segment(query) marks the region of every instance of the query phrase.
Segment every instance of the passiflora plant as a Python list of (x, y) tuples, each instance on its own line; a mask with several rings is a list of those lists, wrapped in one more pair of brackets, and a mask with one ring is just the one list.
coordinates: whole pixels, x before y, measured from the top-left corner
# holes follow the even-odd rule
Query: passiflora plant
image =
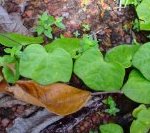
[[(22, 35), (11, 33), (6, 33), (4, 34), (0, 34), (0, 43), (6, 47), (4, 50), (5, 54), (0, 57), (0, 64), (2, 69), (2, 73), (5, 80), (9, 83), (17, 85), (17, 87), (8, 89), (9, 92), (13, 92), (19, 99), (22, 97), (23, 101), (27, 101), (24, 95), (33, 101), (29, 102), (40, 106), (45, 107), (55, 113), (61, 115), (66, 115), (74, 112), (80, 109), (91, 96), (91, 92), (87, 91), (81, 91), (80, 89), (76, 89), (60, 83), (65, 83), (69, 82), (73, 73), (80, 79), (83, 81), (86, 86), (92, 90), (97, 91), (116, 92), (120, 92), (124, 93), (127, 97), (135, 102), (143, 104), (144, 109), (138, 113), (134, 113), (134, 117), (138, 120), (136, 120), (132, 123), (131, 133), (136, 133), (134, 132), (139, 124), (141, 126), (142, 121), (146, 122), (144, 126), (145, 131), (149, 130), (150, 126), (149, 122), (146, 118), (147, 116), (150, 120), (149, 109), (144, 104), (150, 104), (150, 42), (146, 43), (142, 45), (136, 44), (123, 44), (115, 47), (106, 52), (105, 55), (100, 51), (98, 45), (97, 41), (85, 37), (81, 39), (73, 38), (63, 38), (55, 40), (49, 44), (42, 46), (43, 40), (41, 37), (30, 37)], [(60, 103), (65, 103), (65, 109), (69, 105), (70, 110), (66, 110), (62, 107), (63, 112), (60, 112), (61, 109), (58, 110), (57, 107), (60, 106)], [(132, 70), (131, 71), (127, 79), (125, 79), (126, 71), (128, 69)], [(28, 82), (18, 81), (21, 78), (31, 80), (33, 80)], [(119, 128), (119, 132), (123, 132), (119, 127), (114, 125), (113, 124), (114, 128)], [(104, 133), (105, 126), (99, 127)], [(142, 119), (143, 112), (147, 115)], [(21, 97), (16, 91), (20, 91)], [(74, 99), (70, 99), (72, 93)], [(58, 101), (60, 98), (63, 102)], [(47, 97), (51, 95), (51, 99)], [(48, 102), (53, 101), (52, 104)], [(58, 94), (60, 90), (61, 94)], [(67, 100), (63, 97), (67, 97)], [(79, 102), (78, 99), (82, 99)], [(73, 104), (68, 104), (71, 102)], [(59, 91), (56, 89), (59, 88)], [(142, 133), (140, 132), (136, 132), (137, 133)], [(57, 94), (53, 96), (53, 94)]]
[[(139, 44), (123, 44), (108, 50), (104, 56), (99, 49), (96, 41), (85, 38), (81, 39), (73, 38), (63, 38), (55, 40), (49, 44), (42, 46), (41, 43), (43, 43), (43, 39), (39, 37), (36, 38), (12, 33), (6, 33), (4, 34), (0, 34), (0, 43), (6, 47), (4, 50), (7, 53), (0, 57), (0, 63), (5, 80), (9, 83), (14, 83), (18, 81), (20, 76), (25, 78), (30, 79), (42, 85), (47, 85), (59, 82), (69, 82), (72, 74), (73, 73), (79, 77), (85, 84), (89, 88), (96, 91), (106, 91), (110, 92), (117, 91), (121, 91), (128, 97), (134, 101), (139, 103), (150, 104), (150, 43), (146, 43), (140, 46)], [(124, 79), (126, 72), (127, 68), (132, 70), (126, 83), (124, 83)]]

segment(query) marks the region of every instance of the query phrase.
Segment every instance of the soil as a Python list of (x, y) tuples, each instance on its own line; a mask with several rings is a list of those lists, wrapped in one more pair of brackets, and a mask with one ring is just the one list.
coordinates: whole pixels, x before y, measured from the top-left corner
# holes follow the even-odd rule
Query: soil
[[(100, 0), (59, 0), (5, 0), (2, 6), (4, 7), (9, 14), (15, 13), (19, 14), (24, 25), (28, 30), (32, 34), (34, 28), (37, 22), (38, 15), (39, 15), (46, 11), (51, 15), (56, 17), (63, 16), (63, 21), (66, 26), (66, 30), (62, 30), (56, 29), (54, 32), (54, 36), (58, 36), (62, 34), (67, 37), (74, 37), (73, 32), (78, 31), (81, 35), (86, 33), (90, 34), (94, 36), (98, 39), (100, 45), (100, 49), (105, 52), (109, 49), (120, 44), (131, 44), (134, 38), (139, 42), (148, 42), (147, 37), (148, 33), (142, 32), (137, 32), (132, 30), (133, 26), (132, 23), (136, 16), (135, 12), (134, 7), (123, 8), (119, 11), (117, 2), (113, 0), (104, 0), (104, 2), (100, 2)], [(129, 132), (129, 126), (132, 120), (131, 111), (138, 105), (131, 101), (121, 94), (110, 94), (115, 100), (120, 111), (116, 117), (108, 115), (104, 110), (107, 108), (101, 101), (110, 95), (99, 95), (92, 98), (92, 104), (90, 104), (85, 107), (78, 112), (68, 116), (60, 118), (51, 123), (47, 121), (52, 117), (50, 113), (43, 114), (43, 116), (38, 116), (39, 111), (42, 115), (44, 109), (17, 100), (12, 97), (5, 94), (0, 94), (0, 133), (36, 133), (40, 132), (43, 133), (87, 133), (91, 130), (98, 132), (98, 126), (104, 123), (113, 121), (122, 125), (127, 133)], [(85, 89), (86, 88), (80, 80), (74, 75), (70, 83), (74, 86)], [(91, 30), (87, 32), (82, 31), (82, 24), (87, 23), (91, 26)], [(33, 122), (36, 117), (37, 121), (37, 124), (33, 123), (28, 123), (31, 119)], [(0, 50), (0, 54), (3, 55), (3, 48), (1, 45)], [(17, 123), (18, 121), (23, 124), (19, 126)], [(26, 124), (22, 123), (26, 120)], [(30, 127), (31, 130), (25, 127)]]

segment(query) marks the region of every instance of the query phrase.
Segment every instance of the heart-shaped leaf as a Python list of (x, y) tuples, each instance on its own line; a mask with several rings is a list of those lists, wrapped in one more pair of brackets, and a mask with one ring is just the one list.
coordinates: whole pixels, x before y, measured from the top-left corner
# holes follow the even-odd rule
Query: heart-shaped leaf
[(9, 47), (13, 47), (16, 46), (14, 47), (21, 45), (37, 44), (43, 43), (44, 41), (42, 37), (31, 37), (19, 34), (13, 33), (4, 33), (0, 34), (0, 43), (5, 46)]
[(141, 73), (139, 71), (133, 70), (131, 73), (127, 82), (124, 86), (123, 89), (124, 94), (129, 98), (134, 101), (140, 103), (150, 104), (150, 81), (149, 81), (143, 77)]
[(119, 63), (125, 67), (126, 68), (130, 67), (132, 64), (132, 60), (133, 56), (140, 46), (138, 45), (128, 45), (124, 44), (126, 45), (120, 45), (116, 47), (113, 48), (106, 53), (105, 60), (111, 62), (115, 62)]
[(91, 48), (83, 53), (76, 61), (74, 67), (74, 71), (77, 76), (84, 81), (85, 84), (92, 89), (98, 91), (108, 91), (119, 90), (123, 83), (124, 75), (125, 75), (125, 71), (122, 65), (115, 63), (109, 63), (104, 61), (102, 55), (98, 49), (99, 48)]
[(135, 54), (133, 58), (133, 62), (132, 62), (135, 67), (140, 70), (140, 71), (146, 79), (150, 80), (150, 42), (148, 43), (147, 43), (141, 46), (137, 52)]
[(20, 67), (19, 65), (20, 74), (25, 77), (32, 79), (37, 82), (41, 84), (45, 85), (60, 81), (64, 82), (68, 82), (70, 80), (72, 72), (72, 66), (73, 64), (72, 59), (69, 53), (62, 49), (56, 49), (50, 53), (47, 53), (44, 48), (40, 45), (36, 44), (32, 44), (27, 47), (22, 54), (20, 61)]
[(90, 92), (82, 90), (72, 87), (71, 86), (59, 83), (53, 84), (47, 86), (43, 86), (36, 83), (32, 81), (18, 81), (16, 86), (10, 87), (9, 90), (10, 91), (14, 94), (15, 97), (21, 100), (29, 103), (47, 108), (50, 111), (56, 114), (61, 115), (67, 115), (75, 112), (82, 108), (90, 98), (91, 97)]
[(48, 52), (52, 51), (57, 48), (62, 48), (71, 54), (71, 56), (73, 56), (77, 53), (76, 52), (80, 47), (80, 39), (74, 38), (63, 38), (55, 40), (51, 43), (46, 45), (46, 47), (45, 47)]

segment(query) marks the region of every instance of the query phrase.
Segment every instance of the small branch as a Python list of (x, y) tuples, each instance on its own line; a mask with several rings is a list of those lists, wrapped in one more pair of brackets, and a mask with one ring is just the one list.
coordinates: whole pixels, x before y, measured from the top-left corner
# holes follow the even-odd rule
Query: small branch
[(123, 94), (123, 92), (121, 91), (117, 91), (115, 92), (95, 92), (90, 94), (93, 96), (101, 95), (108, 94)]

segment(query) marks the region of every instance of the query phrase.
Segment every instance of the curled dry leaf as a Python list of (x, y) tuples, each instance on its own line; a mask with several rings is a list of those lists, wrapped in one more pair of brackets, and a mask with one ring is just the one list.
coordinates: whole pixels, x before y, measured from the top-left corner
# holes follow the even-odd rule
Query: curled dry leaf
[(6, 81), (2, 80), (1, 82), (0, 80), (0, 93), (7, 93), (7, 89), (8, 85)]
[(9, 87), (9, 91), (11, 91), (14, 95), (17, 98), (21, 100), (35, 105), (44, 107), (48, 109), (50, 111), (56, 114), (64, 116), (75, 112), (82, 108), (90, 98), (91, 96), (90, 92), (82, 90), (76, 88), (65, 84), (59, 83), (57, 83), (45, 86), (40, 85), (32, 81), (18, 81), (16, 85), (12, 87)]
[(0, 93), (7, 93), (8, 89), (7, 91), (8, 84), (4, 79), (2, 73), (0, 69)]
[[(10, 91), (14, 96), (16, 98), (20, 100), (34, 105), (44, 107), (44, 106), (38, 99), (38, 97), (35, 97), (32, 95), (33, 94), (27, 91), (25, 90), (27, 89), (22, 88), (18, 85), (14, 85), (16, 86), (11, 86), (7, 89), (9, 89), (9, 93)], [(38, 93), (40, 93), (39, 91)]]

